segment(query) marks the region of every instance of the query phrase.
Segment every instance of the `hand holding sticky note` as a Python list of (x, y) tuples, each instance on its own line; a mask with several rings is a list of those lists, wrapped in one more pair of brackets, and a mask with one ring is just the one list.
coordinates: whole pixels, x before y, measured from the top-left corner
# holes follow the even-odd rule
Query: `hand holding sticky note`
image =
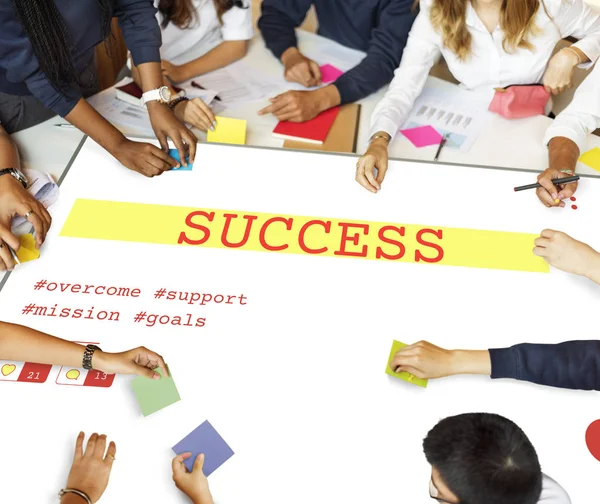
[(207, 132), (207, 141), (217, 143), (233, 144), (244, 145), (246, 142), (246, 135), (247, 121), (245, 120), (236, 119), (217, 116), (215, 130)]
[(148, 416), (181, 400), (172, 376), (171, 371), (167, 366), (169, 377), (163, 376), (160, 368), (153, 370), (162, 377), (157, 380), (139, 376), (131, 382), (132, 389), (144, 416)]
[(205, 421), (172, 448), (177, 455), (191, 451), (192, 456), (183, 462), (186, 467), (191, 473), (196, 457), (200, 454), (204, 454), (205, 458), (203, 469), (204, 473), (207, 477), (234, 455), (233, 451), (209, 422)]
[(178, 168), (174, 167), (171, 168), (171, 171), (191, 171), (193, 168), (193, 164), (189, 162), (189, 157), (186, 157), (187, 166), (184, 166), (181, 162), (180, 156), (179, 155), (179, 151), (176, 149), (170, 149), (168, 153), (168, 155), (181, 164)]
[(405, 381), (424, 388), (427, 386), (428, 380), (418, 378), (410, 373), (406, 372), (395, 373), (390, 367), (390, 363), (394, 357), (397, 352), (401, 349), (407, 346), (407, 345), (398, 341), (394, 341), (392, 347), (386, 366), (386, 374), (395, 378), (398, 378)]

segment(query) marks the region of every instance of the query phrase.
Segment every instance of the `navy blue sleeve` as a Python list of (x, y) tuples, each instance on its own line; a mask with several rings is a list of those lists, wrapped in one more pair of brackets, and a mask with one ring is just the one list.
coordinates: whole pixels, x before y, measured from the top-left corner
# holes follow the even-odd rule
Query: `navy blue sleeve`
[(0, 64), (5, 69), (7, 80), (14, 83), (25, 83), (30, 93), (34, 96), (47, 108), (64, 117), (73, 109), (81, 97), (79, 90), (74, 87), (68, 90), (57, 90), (42, 71), (33, 49), (13, 11), (11, 2), (3, 1), (0, 4), (0, 54)]
[(135, 66), (150, 62), (161, 62), (160, 49), (162, 42), (161, 31), (156, 16), (157, 9), (154, 6), (153, 0), (117, 0), (114, 14), (118, 19), (127, 47), (131, 53)]
[(600, 341), (592, 340), (572, 341), (557, 344), (520, 344), (505, 349), (489, 349), (492, 365), (492, 378), (511, 378), (559, 388), (590, 390), (600, 390)]
[(291, 47), (297, 47), (297, 41), (294, 29), (301, 25), (307, 14), (312, 4), (312, 0), (263, 0), (261, 7), (261, 15), (258, 22), (258, 26), (265, 42), (266, 46), (274, 55), (279, 60), (282, 54)]
[(409, 32), (418, 12), (413, 9), (414, 0), (393, 0), (379, 14), (379, 21), (377, 26), (373, 29), (366, 56), (361, 63), (337, 79), (335, 84), (340, 94), (342, 104), (354, 102), (370, 95), (391, 82), (394, 72), (399, 65), (408, 37)]

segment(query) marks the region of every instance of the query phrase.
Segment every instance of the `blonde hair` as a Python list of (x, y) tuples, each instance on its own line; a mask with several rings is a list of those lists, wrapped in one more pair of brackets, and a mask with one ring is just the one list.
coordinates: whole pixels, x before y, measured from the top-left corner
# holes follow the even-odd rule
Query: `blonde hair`
[[(466, 16), (468, 0), (433, 0), (430, 12), (430, 19), (433, 26), (441, 33), (444, 46), (451, 50), (460, 60), (464, 60), (471, 54), (471, 37), (466, 24)], [(538, 28), (534, 22), (541, 3), (547, 14), (543, 0), (503, 0), (500, 15), (500, 25), (504, 33), (503, 47), (505, 51), (510, 52), (518, 48), (534, 49), (528, 39), (528, 35), (537, 34)]]

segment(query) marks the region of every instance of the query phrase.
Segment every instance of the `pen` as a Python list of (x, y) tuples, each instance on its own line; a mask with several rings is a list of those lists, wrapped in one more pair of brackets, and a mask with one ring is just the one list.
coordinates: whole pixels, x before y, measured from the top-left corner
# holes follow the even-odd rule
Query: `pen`
[(54, 124), (54, 126), (58, 127), (75, 128), (75, 129), (77, 128), (73, 125), (69, 123), (62, 123), (60, 124)]
[(10, 245), (9, 245), (5, 242), (1, 240), (0, 241), (0, 245), (3, 244), (7, 247), (10, 252), (15, 263), (19, 265), (21, 264), (20, 260), (19, 260), (17, 255)]
[[(196, 82), (192, 80), (191, 85), (194, 87), (202, 90), (206, 90), (206, 88), (205, 88)], [(220, 101), (221, 101), (221, 98), (217, 95), (215, 95), (215, 100)]]
[(448, 137), (448, 135), (444, 135), (439, 145), (438, 149), (434, 158), (434, 161), (438, 161), (438, 159), (442, 149), (447, 141)]
[[(560, 179), (551, 180), (554, 185), (559, 185), (566, 184), (578, 181), (581, 178), (578, 176), (569, 177)], [(542, 187), (540, 183), (531, 184), (517, 187), (513, 188), (515, 192), (524, 190), (535, 189)]]

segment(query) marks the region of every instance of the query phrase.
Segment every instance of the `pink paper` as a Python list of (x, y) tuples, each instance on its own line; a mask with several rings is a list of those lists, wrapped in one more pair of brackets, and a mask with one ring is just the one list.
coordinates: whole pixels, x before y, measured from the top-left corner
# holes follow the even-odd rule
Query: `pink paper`
[(418, 148), (433, 145), (439, 145), (443, 139), (442, 135), (436, 131), (432, 126), (421, 126), (419, 127), (401, 130), (400, 132)]
[(320, 68), (322, 79), (322, 83), (327, 84), (337, 80), (344, 72), (333, 66), (329, 64), (322, 65)]

